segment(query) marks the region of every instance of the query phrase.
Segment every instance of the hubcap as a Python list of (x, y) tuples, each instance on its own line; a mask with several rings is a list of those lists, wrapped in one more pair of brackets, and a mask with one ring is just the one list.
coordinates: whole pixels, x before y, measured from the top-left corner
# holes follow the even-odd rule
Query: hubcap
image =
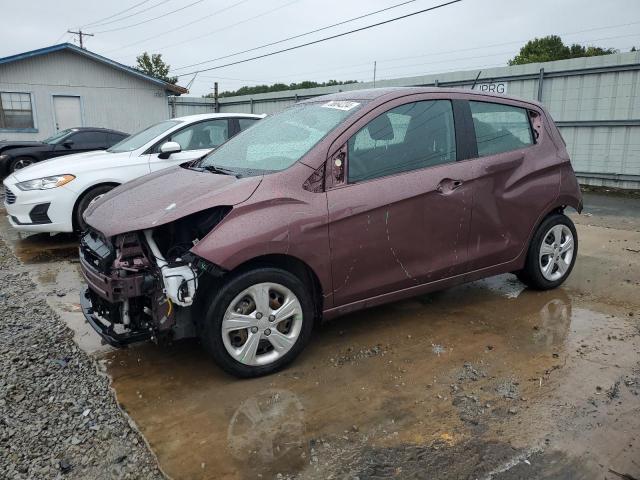
[(570, 229), (566, 225), (558, 224), (550, 229), (543, 238), (539, 255), (539, 267), (544, 278), (550, 281), (556, 281), (562, 278), (567, 272), (572, 262), (575, 248), (573, 235)]
[(222, 339), (227, 352), (236, 360), (243, 364), (253, 366), (270, 364), (285, 355), (295, 344), (300, 334), (303, 320), (301, 304), (293, 292), (282, 285), (268, 282), (252, 285), (235, 297), (225, 312), (222, 323)]
[(32, 164), (31, 160), (21, 159), (19, 161), (18, 159), (14, 165), (14, 170), (18, 170), (26, 167)]

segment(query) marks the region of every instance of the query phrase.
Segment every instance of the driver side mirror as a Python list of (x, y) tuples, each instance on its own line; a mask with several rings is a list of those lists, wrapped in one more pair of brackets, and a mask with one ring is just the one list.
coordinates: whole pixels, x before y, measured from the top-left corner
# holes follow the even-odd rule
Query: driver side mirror
[(166, 159), (170, 157), (171, 154), (181, 152), (181, 147), (179, 143), (172, 141), (168, 141), (160, 146), (160, 154), (157, 156), (162, 159)]
[(70, 149), (73, 145), (75, 143), (71, 140), (65, 140), (62, 145), (66, 148)]

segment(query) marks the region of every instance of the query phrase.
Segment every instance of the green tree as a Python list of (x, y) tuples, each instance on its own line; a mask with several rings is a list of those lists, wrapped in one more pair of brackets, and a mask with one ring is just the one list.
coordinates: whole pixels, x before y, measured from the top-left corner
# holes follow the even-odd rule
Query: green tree
[(168, 73), (170, 69), (170, 65), (166, 64), (162, 59), (162, 54), (153, 54), (149, 55), (146, 51), (143, 54), (136, 57), (137, 66), (135, 68), (149, 75), (157, 78), (172, 84), (177, 84), (178, 77), (169, 77)]
[(552, 61), (573, 58), (594, 56), (611, 54), (619, 52), (615, 49), (611, 48), (604, 48), (593, 46), (586, 46), (575, 44), (569, 46), (564, 44), (561, 38), (555, 34), (541, 38), (536, 38), (527, 42), (513, 59), (509, 60), (509, 65), (519, 65), (531, 63)]
[[(353, 80), (340, 81), (336, 80), (330, 80), (326, 82), (304, 81), (297, 83), (286, 84), (284, 83), (276, 83), (269, 85), (243, 86), (233, 91), (224, 91), (219, 94), (219, 97), (225, 97), (243, 95), (255, 94), (290, 90), (305, 89), (309, 88), (357, 83), (357, 81)], [(204, 97), (213, 97), (213, 94), (208, 94)]]

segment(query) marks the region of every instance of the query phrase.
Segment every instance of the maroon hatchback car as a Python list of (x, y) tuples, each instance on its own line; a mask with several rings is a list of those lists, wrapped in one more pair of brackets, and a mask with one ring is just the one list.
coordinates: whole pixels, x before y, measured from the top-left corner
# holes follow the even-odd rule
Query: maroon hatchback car
[(224, 370), (240, 377), (263, 375), (281, 368), (301, 352), (319, 320), (497, 274), (512, 272), (533, 289), (558, 287), (570, 274), (576, 258), (578, 241), (574, 224), (563, 213), (568, 206), (581, 211), (581, 194), (562, 138), (547, 111), (538, 103), (456, 89), (432, 88), (402, 88), (355, 91), (315, 98), (293, 106), (262, 121), (198, 161), (155, 173), (114, 189), (89, 207), (84, 217), (91, 228), (81, 237), (80, 260), (88, 287), (81, 295), (84, 315), (105, 340), (116, 346), (149, 339), (158, 341), (197, 336)]

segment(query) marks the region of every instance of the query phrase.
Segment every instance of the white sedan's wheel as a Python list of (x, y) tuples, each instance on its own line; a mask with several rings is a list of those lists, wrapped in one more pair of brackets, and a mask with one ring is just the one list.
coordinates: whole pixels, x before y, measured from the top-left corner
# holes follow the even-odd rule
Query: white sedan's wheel
[(12, 171), (16, 171), (24, 168), (33, 164), (33, 160), (29, 158), (22, 157), (15, 160), (12, 165)]
[(550, 281), (554, 282), (565, 276), (572, 264), (574, 252), (574, 237), (569, 227), (563, 224), (557, 224), (548, 230), (543, 237), (539, 252), (539, 268), (544, 278)]
[(221, 323), (221, 333), (224, 347), (232, 358), (246, 366), (265, 366), (277, 361), (287, 354), (296, 343), (302, 330), (303, 312), (300, 301), (290, 289), (278, 283), (265, 282), (254, 284), (245, 289), (234, 298), (227, 307)]

